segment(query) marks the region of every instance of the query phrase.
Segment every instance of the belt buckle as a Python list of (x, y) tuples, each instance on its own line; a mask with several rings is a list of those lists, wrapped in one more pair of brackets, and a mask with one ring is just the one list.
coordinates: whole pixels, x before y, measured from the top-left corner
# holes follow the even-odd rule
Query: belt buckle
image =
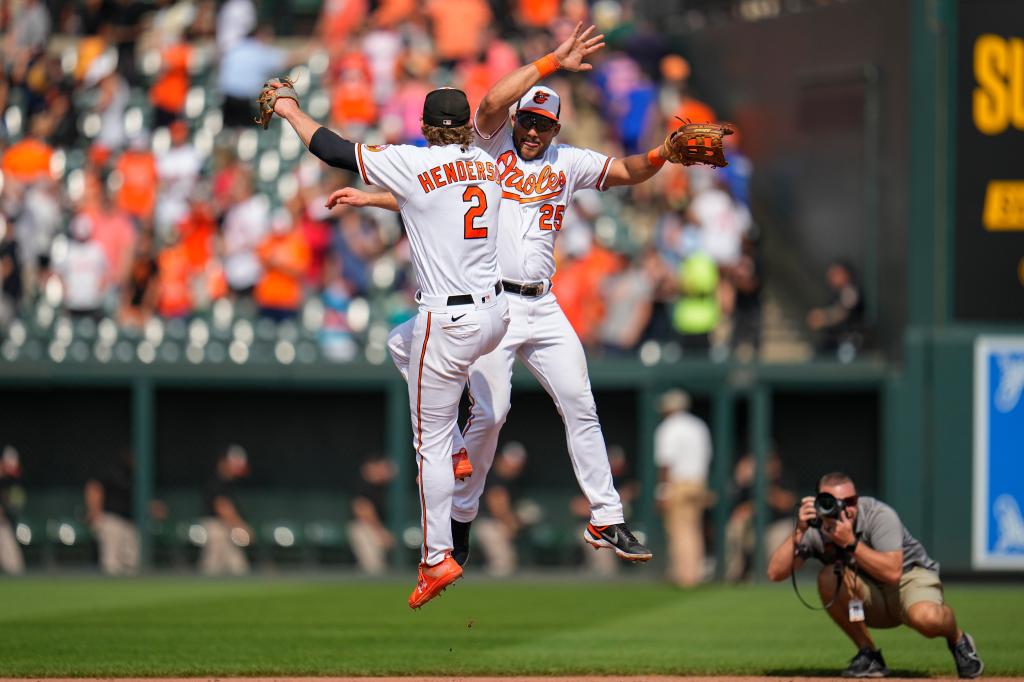
[(535, 297), (539, 297), (543, 292), (543, 284), (529, 284), (522, 287), (523, 294), (528, 296)]

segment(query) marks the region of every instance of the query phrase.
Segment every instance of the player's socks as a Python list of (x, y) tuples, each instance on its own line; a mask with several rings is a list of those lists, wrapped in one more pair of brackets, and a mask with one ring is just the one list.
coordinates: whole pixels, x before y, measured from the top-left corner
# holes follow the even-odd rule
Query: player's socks
[(453, 546), (452, 557), (459, 566), (464, 566), (468, 560), (470, 551), (469, 546), (469, 537), (471, 522), (462, 522), (452, 518), (451, 523)]

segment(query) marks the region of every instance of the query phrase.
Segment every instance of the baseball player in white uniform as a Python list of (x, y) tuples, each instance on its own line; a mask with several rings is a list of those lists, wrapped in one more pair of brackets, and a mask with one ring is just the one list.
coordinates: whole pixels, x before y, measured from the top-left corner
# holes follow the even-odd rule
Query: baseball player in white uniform
[[(559, 69), (583, 72), (592, 68), (583, 59), (603, 46), (602, 36), (590, 37), (594, 29), (577, 27), (575, 33), (550, 54), (503, 77), (484, 97), (474, 119), (477, 146), (491, 153), (497, 161), (503, 200), (499, 214), (498, 255), (505, 291), (509, 293), (510, 329), (495, 351), (477, 360), (470, 369), (471, 414), (462, 433), (475, 476), (456, 483), (452, 514), (455, 560), (464, 565), (469, 553), (469, 527), (477, 513), (485, 477), (494, 457), (498, 435), (510, 408), (512, 369), (518, 356), (553, 399), (566, 427), (568, 450), (578, 482), (591, 507), (591, 518), (583, 538), (596, 548), (607, 547), (626, 560), (647, 561), (653, 555), (626, 527), (619, 495), (615, 489), (588, 375), (584, 349), (550, 289), (555, 270), (554, 243), (566, 207), (574, 191), (635, 184), (651, 178), (666, 161), (659, 148), (618, 160), (596, 152), (552, 143), (559, 130), (560, 99), (552, 89), (536, 85), (542, 78)], [(412, 325), (396, 327), (388, 341), (395, 364), (407, 375), (413, 362)], [(397, 210), (397, 202), (386, 193), (369, 194), (348, 188), (340, 193), (339, 202), (359, 206), (369, 205)]]
[[(503, 294), (496, 253), (497, 212), (501, 198), (496, 161), (482, 148), (471, 146), (470, 109), (464, 92), (446, 87), (427, 94), (423, 106), (423, 133), (430, 147), (352, 144), (305, 116), (294, 99), (278, 99), (273, 110), (290, 122), (311, 151), (328, 164), (358, 172), (365, 183), (385, 187), (395, 198), (407, 231), (419, 286), (417, 316), (409, 321), (405, 333), (409, 343), (406, 371), (422, 514), (423, 540), (418, 582), (409, 599), (411, 608), (419, 608), (462, 575), (462, 566), (453, 560), (451, 513), (455, 480), (451, 455), (457, 427), (458, 407), (472, 362), (495, 349), (509, 326), (508, 302)], [(333, 194), (327, 205), (332, 207), (340, 203)]]

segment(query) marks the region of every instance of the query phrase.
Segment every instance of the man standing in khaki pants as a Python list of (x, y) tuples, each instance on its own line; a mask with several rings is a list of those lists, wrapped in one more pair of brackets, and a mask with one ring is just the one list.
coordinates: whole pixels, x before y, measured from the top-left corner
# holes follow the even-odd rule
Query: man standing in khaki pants
[(690, 396), (682, 390), (671, 390), (660, 396), (659, 411), (664, 417), (655, 432), (655, 461), (658, 467), (657, 505), (662, 514), (669, 544), (668, 575), (670, 581), (683, 588), (697, 584), (702, 581), (705, 549), (704, 540), (703, 513), (709, 501), (707, 485), (708, 471), (712, 453), (709, 428), (702, 420), (689, 412)]

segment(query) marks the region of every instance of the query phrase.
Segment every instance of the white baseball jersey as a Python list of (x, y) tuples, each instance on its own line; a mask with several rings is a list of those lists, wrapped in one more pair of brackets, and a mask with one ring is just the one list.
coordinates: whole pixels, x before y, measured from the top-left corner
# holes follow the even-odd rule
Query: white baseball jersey
[(413, 262), (421, 291), (428, 296), (443, 296), (484, 291), (501, 279), (496, 254), (497, 220), (501, 191), (497, 183), (497, 168), (494, 159), (484, 150), (472, 147), (464, 151), (457, 145), (422, 147), (407, 145), (369, 145), (357, 144), (357, 161), (363, 182), (380, 186), (392, 192), (396, 197), (410, 242)]
[(475, 144), (492, 155), (497, 163), (501, 188), (502, 206), (499, 214), (498, 257), (503, 277), (520, 282), (533, 282), (551, 278), (555, 274), (554, 239), (561, 226), (564, 211), (573, 193), (581, 189), (603, 189), (612, 158), (594, 151), (581, 149), (567, 145), (550, 145), (542, 157), (529, 161), (523, 160), (515, 151), (511, 126), (505, 121), (499, 130), (489, 135), (477, 128), (474, 119)]

